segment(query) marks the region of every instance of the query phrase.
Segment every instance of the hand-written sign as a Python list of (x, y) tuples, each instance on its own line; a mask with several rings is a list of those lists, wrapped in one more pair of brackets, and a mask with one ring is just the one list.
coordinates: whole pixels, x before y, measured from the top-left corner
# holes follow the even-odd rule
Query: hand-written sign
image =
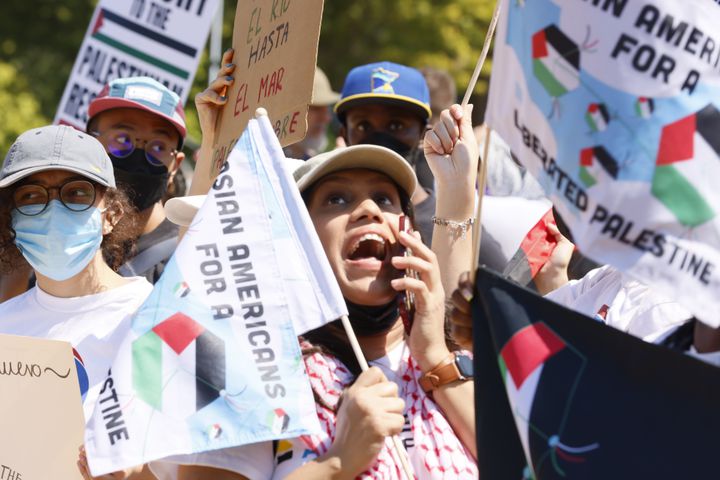
[(154, 78), (179, 95), (184, 102), (188, 95), (193, 79), (219, 0), (101, 0), (97, 5), (64, 92), (55, 119), (55, 123), (65, 123), (84, 130), (87, 122), (87, 107), (106, 83), (115, 79), (136, 76), (148, 76)]
[(212, 162), (208, 169), (211, 178), (215, 177), (231, 149), (234, 142), (241, 134), (259, 106), (266, 109), (276, 134), (283, 146), (303, 140), (307, 129), (306, 114), (311, 98), (323, 6), (323, 0), (259, 0), (251, 2), (238, 2), (233, 33), (234, 62), (237, 66), (234, 83), (227, 93), (228, 102), (218, 120), (216, 139)]
[(0, 480), (23, 480), (47, 478), (82, 479), (76, 464), (79, 446), (83, 443), (83, 430), (84, 424), (79, 384), (71, 345), (65, 342), (7, 335), (0, 335), (0, 412), (0, 429), (3, 433), (0, 437)]
[[(22, 480), (22, 473), (14, 469), (9, 466), (0, 463), (0, 480)], [(26, 479), (28, 478), (26, 475)]]

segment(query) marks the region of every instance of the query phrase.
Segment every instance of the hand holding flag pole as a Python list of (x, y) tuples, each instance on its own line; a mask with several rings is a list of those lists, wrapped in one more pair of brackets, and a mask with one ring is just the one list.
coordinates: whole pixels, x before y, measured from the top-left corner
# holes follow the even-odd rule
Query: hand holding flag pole
[[(351, 344), (354, 353), (363, 372), (369, 369), (369, 366), (352, 327), (347, 315), (343, 315), (341, 318), (341, 322)], [(402, 469), (407, 479), (412, 480), (414, 476), (407, 457), (407, 453), (402, 444), (398, 436), (394, 435), (392, 439), (395, 452), (400, 460)]]

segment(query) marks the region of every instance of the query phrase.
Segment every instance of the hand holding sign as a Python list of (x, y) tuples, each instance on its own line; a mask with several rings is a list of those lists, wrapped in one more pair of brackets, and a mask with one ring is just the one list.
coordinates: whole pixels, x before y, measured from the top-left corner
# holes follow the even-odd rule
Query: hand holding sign
[[(307, 129), (306, 114), (311, 97), (323, 4), (323, 0), (308, 0), (301, 2), (270, 0), (258, 0), (254, 2), (239, 2), (237, 7), (233, 35), (233, 60), (239, 67), (232, 82), (216, 81), (201, 95), (203, 100), (209, 101), (216, 86), (228, 84), (226, 99), (212, 103), (228, 106), (218, 110), (219, 114), (214, 129), (203, 129), (204, 136), (212, 130), (212, 148), (202, 148), (190, 194), (206, 194), (236, 140), (241, 134), (259, 106), (267, 109), (275, 133), (283, 146), (303, 140)], [(201, 119), (201, 124), (210, 118)], [(230, 74), (230, 68), (223, 68)]]
[(217, 119), (223, 108), (227, 103), (227, 91), (234, 81), (233, 74), (235, 70), (235, 65), (233, 61), (234, 50), (231, 48), (224, 52), (221, 63), (221, 66), (216, 77), (205, 90), (195, 96), (195, 103), (198, 114), (200, 127), (202, 135), (202, 145), (212, 147), (215, 141), (217, 132), (216, 127), (217, 123)]

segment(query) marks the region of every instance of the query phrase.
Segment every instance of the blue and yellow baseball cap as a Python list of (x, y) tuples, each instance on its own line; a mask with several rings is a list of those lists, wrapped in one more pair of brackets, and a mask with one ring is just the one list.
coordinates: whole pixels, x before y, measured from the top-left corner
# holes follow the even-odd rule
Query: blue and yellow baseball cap
[(344, 121), (345, 112), (355, 106), (370, 104), (384, 104), (395, 105), (415, 111), (422, 119), (427, 120), (431, 115), (429, 89), (423, 76), (417, 69), (386, 61), (355, 67), (349, 72), (345, 80), (340, 99), (336, 104), (334, 110), (340, 120)]

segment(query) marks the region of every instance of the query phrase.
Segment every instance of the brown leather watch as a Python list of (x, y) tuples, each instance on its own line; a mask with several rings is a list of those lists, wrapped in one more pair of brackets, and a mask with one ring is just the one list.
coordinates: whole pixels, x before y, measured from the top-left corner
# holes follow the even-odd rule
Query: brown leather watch
[(473, 376), (473, 365), (472, 360), (469, 356), (462, 353), (454, 352), (432, 369), (419, 378), (419, 383), (422, 389), (427, 393), (441, 386), (458, 381), (470, 380)]

